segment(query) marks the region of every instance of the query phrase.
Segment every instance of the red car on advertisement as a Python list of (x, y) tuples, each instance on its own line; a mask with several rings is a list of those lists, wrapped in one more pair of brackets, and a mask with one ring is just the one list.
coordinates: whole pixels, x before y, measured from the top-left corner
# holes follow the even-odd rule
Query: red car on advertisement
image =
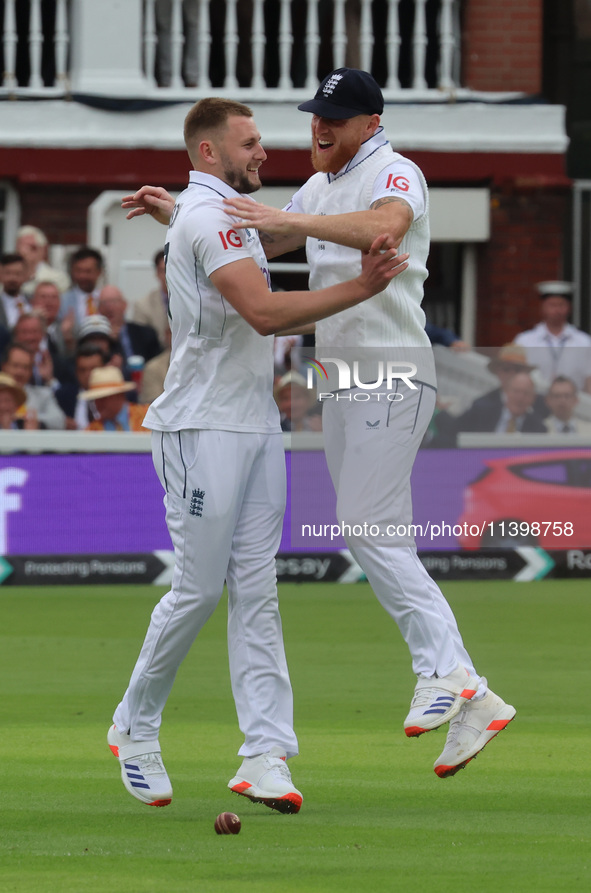
[(458, 539), (462, 548), (471, 549), (486, 547), (512, 547), (526, 545), (537, 545), (548, 550), (591, 547), (591, 449), (572, 449), (543, 452), (485, 460), (485, 470), (465, 488), (464, 495), (464, 509), (460, 520), (463, 530)]

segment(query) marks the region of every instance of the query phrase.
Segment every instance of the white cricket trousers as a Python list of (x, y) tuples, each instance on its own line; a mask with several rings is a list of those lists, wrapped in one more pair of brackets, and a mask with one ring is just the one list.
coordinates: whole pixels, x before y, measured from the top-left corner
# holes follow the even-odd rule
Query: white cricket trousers
[[(436, 393), (432, 387), (418, 383), (415, 391), (401, 383), (398, 390), (404, 398), (396, 402), (385, 401), (358, 389), (343, 391), (323, 403), (323, 425), (326, 459), (337, 496), (337, 519), (344, 528), (347, 545), (364, 572), (379, 601), (397, 624), (410, 650), (414, 673), (429, 677), (435, 674), (445, 676), (455, 669), (458, 662), (477, 675), (464, 645), (454, 616), (440, 589), (428, 574), (417, 555), (413, 531), (404, 533), (413, 520), (410, 478), (415, 457), (433, 413)], [(347, 528), (365, 524), (379, 527), (378, 535), (356, 535)], [(395, 525), (398, 532), (393, 536), (387, 532), (389, 525)]]
[[(139, 741), (157, 739), (161, 716), (179, 666), (219, 602), (226, 580), (228, 592), (228, 645), (231, 682), (240, 728), (246, 738), (238, 754), (253, 757), (279, 745), (291, 757), (299, 751), (293, 727), (293, 698), (284, 649), (276, 583), (275, 555), (279, 548), (285, 504), (285, 459), (281, 434), (268, 435), (211, 430), (186, 430), (172, 433), (152, 432), (153, 462), (165, 492), (166, 520), (176, 555), (172, 586), (153, 611), (149, 628), (127, 690), (114, 715), (115, 725)], [(205, 678), (195, 686), (197, 702), (200, 688), (208, 686)]]

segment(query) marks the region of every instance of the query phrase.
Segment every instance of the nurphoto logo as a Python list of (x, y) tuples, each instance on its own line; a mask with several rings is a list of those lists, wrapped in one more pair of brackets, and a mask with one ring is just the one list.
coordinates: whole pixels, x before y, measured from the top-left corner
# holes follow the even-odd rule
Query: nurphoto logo
[[(339, 392), (359, 389), (358, 393), (346, 397), (357, 401), (367, 401), (373, 398), (379, 400), (383, 397), (390, 402), (398, 402), (404, 399), (404, 395), (398, 389), (398, 385), (401, 381), (410, 389), (417, 391), (417, 387), (411, 379), (417, 374), (417, 367), (414, 363), (397, 361), (378, 361), (377, 366), (377, 378), (369, 382), (361, 381), (359, 361), (353, 361), (352, 366), (341, 358), (329, 357), (322, 357), (316, 360), (305, 357), (308, 366), (307, 373), (307, 389), (315, 389), (314, 378), (315, 374), (319, 384), (329, 381), (329, 375), (324, 364), (332, 363), (336, 367), (337, 379), (333, 384), (334, 390), (324, 392), (318, 391), (318, 402), (330, 399), (344, 399), (344, 395), (339, 395)], [(378, 391), (384, 385), (386, 391)]]

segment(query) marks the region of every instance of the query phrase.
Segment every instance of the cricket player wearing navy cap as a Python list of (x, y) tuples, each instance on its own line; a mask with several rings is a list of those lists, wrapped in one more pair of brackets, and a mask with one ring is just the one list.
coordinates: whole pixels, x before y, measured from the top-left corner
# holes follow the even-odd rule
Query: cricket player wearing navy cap
[(163, 394), (152, 403), (143, 424), (151, 429), (154, 464), (165, 493), (166, 520), (176, 554), (172, 588), (156, 606), (126, 693), (116, 709), (108, 736), (109, 747), (120, 760), (122, 780), (127, 791), (143, 803), (161, 807), (171, 802), (172, 786), (162, 760), (158, 737), (162, 713), (178, 668), (205, 623), (217, 607), (226, 581), (228, 592), (228, 646), (232, 689), (244, 742), (239, 751), (244, 760), (228, 787), (237, 793), (285, 813), (299, 811), (303, 797), (292, 782), (286, 760), (299, 752), (293, 725), (292, 693), (285, 657), (277, 597), (275, 557), (280, 541), (285, 503), (285, 465), (278, 409), (273, 399), (273, 333), (341, 311), (380, 292), (405, 265), (383, 234), (374, 241), (354, 279), (314, 292), (271, 293), (264, 251), (256, 230), (236, 230), (225, 212), (223, 200), (251, 194), (260, 187), (259, 168), (266, 158), (250, 108), (229, 100), (210, 98), (195, 104), (185, 119), (185, 143), (194, 169), (171, 214), (165, 245), (166, 270), (172, 338), (171, 359)]
[[(379, 536), (344, 535), (352, 553), (364, 571), (378, 599), (397, 624), (408, 645), (418, 682), (404, 726), (407, 737), (414, 737), (451, 722), (445, 747), (433, 766), (439, 777), (451, 776), (470, 761), (515, 716), (515, 709), (491, 691), (477, 671), (462, 641), (454, 616), (442, 593), (419, 561), (413, 536), (410, 479), (414, 459), (435, 407), (436, 384), (434, 363), (421, 306), (429, 245), (429, 199), (426, 181), (418, 166), (392, 149), (379, 122), (384, 106), (381, 90), (369, 72), (341, 67), (325, 77), (312, 100), (302, 103), (298, 109), (312, 113), (312, 160), (317, 173), (296, 193), (284, 212), (239, 200), (227, 202), (230, 211), (240, 217), (243, 225), (261, 230), (268, 258), (281, 252), (283, 240), (291, 251), (297, 238), (306, 245), (311, 288), (321, 288), (354, 274), (359, 265), (358, 252), (369, 244), (377, 231), (388, 231), (399, 249), (409, 254), (408, 268), (371, 302), (337, 314), (316, 324), (316, 358), (340, 359), (373, 373), (373, 377), (357, 376), (361, 382), (375, 381), (380, 359), (417, 366), (413, 380), (393, 379), (389, 399), (371, 402), (372, 389), (340, 388), (336, 379), (322, 411), (326, 459), (337, 494), (337, 518), (347, 529), (364, 522), (375, 525)], [(391, 537), (384, 532), (392, 525), (403, 534)]]

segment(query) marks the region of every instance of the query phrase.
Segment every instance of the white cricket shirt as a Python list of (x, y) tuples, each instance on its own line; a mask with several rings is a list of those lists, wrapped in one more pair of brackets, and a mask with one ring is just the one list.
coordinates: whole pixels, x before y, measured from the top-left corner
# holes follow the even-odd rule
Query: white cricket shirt
[[(316, 344), (327, 350), (348, 351), (348, 358), (365, 362), (367, 358), (385, 358), (413, 361), (418, 367), (417, 379), (435, 386), (436, 378), (431, 344), (425, 330), (425, 316), (421, 306), (429, 247), (428, 188), (423, 174), (413, 162), (393, 151), (381, 128), (360, 147), (357, 154), (336, 174), (316, 173), (295, 195), (285, 210), (297, 213), (335, 215), (367, 210), (379, 198), (397, 196), (409, 204), (413, 212), (413, 221), (399, 247), (399, 253), (409, 252), (408, 269), (392, 280), (383, 292), (366, 301), (318, 322), (316, 326)], [(306, 243), (306, 253), (310, 268), (310, 289), (317, 290), (357, 276), (361, 269), (361, 251), (309, 236)]]
[(256, 230), (236, 231), (223, 205), (223, 197), (236, 197), (238, 193), (220, 179), (209, 174), (192, 171), (188, 187), (178, 196), (167, 233), (165, 249), (166, 277), (170, 300), (172, 341), (170, 366), (164, 382), (164, 392), (151, 404), (143, 425), (154, 430), (173, 431), (190, 428), (267, 433), (280, 432), (279, 412), (273, 397), (273, 335), (263, 336), (256, 332), (213, 285), (209, 276), (221, 267), (245, 258), (253, 258), (269, 287), (270, 281), (264, 252)]

